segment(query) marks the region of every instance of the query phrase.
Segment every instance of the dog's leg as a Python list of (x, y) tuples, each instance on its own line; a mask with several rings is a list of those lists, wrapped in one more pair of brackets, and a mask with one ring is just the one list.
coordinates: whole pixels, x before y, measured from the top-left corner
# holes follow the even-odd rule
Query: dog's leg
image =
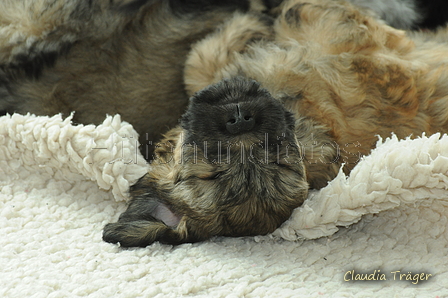
[(195, 242), (207, 239), (211, 236), (205, 233), (199, 235), (192, 233), (188, 233), (188, 227), (191, 225), (200, 225), (193, 220), (185, 216), (177, 220), (180, 222), (175, 222), (176, 226), (168, 225), (167, 214), (162, 216), (167, 223), (155, 217), (160, 215), (158, 209), (162, 205), (153, 198), (147, 197), (132, 198), (132, 200), (128, 208), (120, 217), (117, 223), (110, 223), (106, 225), (103, 231), (103, 240), (110, 243), (119, 243), (123, 247), (144, 247), (151, 244), (156, 241), (166, 244), (175, 245), (188, 242)]
[(149, 173), (141, 178), (130, 188), (130, 194), (132, 198), (126, 211), (120, 215), (118, 222), (107, 224), (104, 229), (103, 234), (103, 240), (112, 243), (119, 243), (124, 247), (144, 247), (158, 241), (162, 243), (175, 245), (187, 242), (194, 242), (206, 239), (210, 237), (206, 232), (200, 234), (189, 233), (189, 227), (193, 225), (200, 226), (206, 224), (200, 221), (200, 215), (197, 220), (185, 215), (187, 213), (192, 214), (191, 209), (179, 200), (174, 200), (162, 190), (159, 190), (157, 183), (154, 179), (154, 173)]
[(166, 226), (163, 222), (142, 220), (135, 221), (111, 223), (106, 225), (103, 232), (103, 240), (110, 243), (119, 243), (123, 247), (145, 247), (156, 241), (166, 244), (170, 244), (177, 245), (186, 241), (181, 241), (179, 234), (173, 229)]
[(217, 31), (195, 45), (187, 58), (184, 75), (187, 93), (191, 95), (211, 84), (217, 82), (226, 77), (237, 75), (239, 70), (235, 67), (228, 67), (234, 59), (235, 55), (242, 52), (254, 41), (272, 38), (272, 19), (266, 15), (248, 14), (236, 14), (233, 18), (227, 22)]
[(120, 215), (117, 223), (111, 223), (106, 225), (103, 232), (103, 240), (112, 243), (119, 243), (124, 247), (131, 247), (135, 246), (144, 247), (158, 240), (168, 243), (178, 244), (181, 239), (180, 235), (176, 233), (175, 228), (168, 226), (161, 218), (157, 218), (157, 209), (161, 207), (160, 200), (160, 196), (157, 192), (155, 186), (155, 182), (151, 179), (149, 173), (138, 180), (130, 189), (131, 200), (126, 211)]
[(156, 218), (157, 210), (161, 206), (158, 201), (156, 192), (150, 187), (144, 186), (145, 182), (139, 181), (133, 188), (139, 187), (139, 191), (143, 190), (146, 192), (139, 196), (133, 197), (126, 211), (121, 214), (117, 223), (111, 223), (106, 225), (103, 232), (103, 240), (112, 243), (119, 243), (124, 247), (133, 247), (135, 246), (144, 247), (156, 241), (171, 244), (180, 244), (183, 237), (177, 232), (175, 227), (170, 227), (160, 219)]
[(127, 210), (120, 217), (117, 223), (110, 223), (105, 226), (103, 233), (103, 240), (110, 243), (120, 243), (121, 246), (126, 247), (144, 247), (151, 244), (156, 241), (169, 244), (178, 244), (183, 242), (181, 235), (177, 232), (175, 228), (167, 226), (163, 221), (157, 219), (151, 215), (157, 207), (158, 203), (155, 201), (148, 198), (137, 198), (132, 200)]

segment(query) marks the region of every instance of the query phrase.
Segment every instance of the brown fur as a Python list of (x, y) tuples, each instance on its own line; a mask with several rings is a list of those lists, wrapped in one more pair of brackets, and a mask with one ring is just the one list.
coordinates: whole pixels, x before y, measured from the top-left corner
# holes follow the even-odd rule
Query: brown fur
[(75, 111), (74, 122), (88, 124), (102, 122), (106, 115), (120, 114), (124, 120), (130, 122), (140, 135), (141, 148), (144, 153), (149, 142), (155, 143), (163, 133), (177, 124), (188, 103), (183, 82), (183, 69), (186, 56), (194, 42), (202, 38), (213, 30), (236, 10), (247, 10), (250, 1), (214, 1), (122, 0), (118, 1), (100, 0), (87, 1), (81, 0), (18, 0), (0, 2), (0, 111), (49, 115), (61, 113), (66, 116)]
[[(129, 208), (116, 223), (107, 225), (104, 231), (104, 240), (111, 242), (119, 242), (124, 246), (143, 246), (156, 241), (173, 244), (202, 240), (215, 235), (237, 236), (269, 233), (279, 226), (306, 197), (309, 187), (319, 188), (335, 177), (342, 164), (347, 173), (373, 148), (379, 136), (388, 137), (393, 131), (400, 138), (448, 131), (448, 46), (442, 41), (446, 40), (446, 29), (433, 36), (434, 42), (420, 32), (408, 37), (405, 32), (392, 29), (342, 1), (311, 0), (307, 1), (291, 0), (285, 3), (272, 28), (261, 18), (255, 15), (237, 15), (220, 30), (195, 45), (187, 61), (185, 75), (187, 90), (193, 96), (181, 126), (168, 133), (165, 145), (157, 150), (160, 159), (153, 164), (153, 168), (131, 190), (132, 201)], [(229, 116), (236, 111), (237, 115), (251, 111), (246, 123), (253, 124), (250, 116), (256, 119), (255, 126), (238, 133), (228, 129), (235, 121)], [(220, 154), (193, 146), (207, 141), (241, 145), (228, 147), (224, 157), (232, 155), (232, 160), (219, 159)], [(268, 123), (272, 129), (270, 137), (279, 137), (282, 130), (287, 136), (277, 141), (278, 151), (270, 150), (271, 142), (263, 147), (254, 146), (268, 130), (262, 123)], [(180, 221), (169, 225), (154, 211), (161, 203), (168, 207)], [(282, 109), (269, 106), (272, 98), (295, 115), (295, 125), (280, 124), (289, 119), (287, 111), (281, 119), (273, 117)], [(252, 156), (252, 162), (238, 162), (242, 156)], [(254, 94), (255, 83), (251, 79), (255, 80), (262, 85)]]

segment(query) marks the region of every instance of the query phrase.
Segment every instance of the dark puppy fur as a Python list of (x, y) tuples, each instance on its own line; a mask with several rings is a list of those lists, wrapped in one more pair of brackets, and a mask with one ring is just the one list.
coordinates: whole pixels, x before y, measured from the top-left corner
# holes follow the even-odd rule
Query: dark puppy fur
[(107, 114), (120, 114), (124, 120), (132, 124), (140, 135), (141, 150), (146, 153), (145, 144), (156, 142), (164, 132), (177, 124), (188, 103), (188, 97), (184, 91), (183, 76), (184, 62), (192, 44), (211, 32), (236, 11), (246, 12), (251, 9), (264, 9), (276, 1), (240, 0), (133, 0), (110, 1), (106, 0), (85, 1), (81, 0), (19, 0), (0, 3), (0, 93), (0, 110), (4, 113), (33, 113), (39, 115), (50, 115), (61, 113), (66, 116), (75, 111), (74, 122), (88, 124), (102, 122)]
[(181, 126), (168, 133), (165, 145), (157, 149), (159, 160), (152, 164), (152, 169), (131, 190), (132, 199), (129, 208), (116, 223), (108, 224), (104, 230), (104, 240), (126, 246), (144, 246), (156, 241), (172, 244), (202, 240), (215, 235), (236, 236), (264, 234), (274, 231), (305, 199), (309, 188), (321, 188), (337, 175), (344, 162), (344, 172), (349, 173), (362, 156), (374, 148), (379, 136), (386, 138), (393, 132), (400, 138), (448, 131), (448, 29), (433, 33), (414, 33), (410, 35), (385, 25), (344, 1), (308, 0), (288, 0), (272, 27), (255, 15), (238, 15), (228, 21), (221, 29), (195, 45), (186, 62), (185, 76), (186, 88), (193, 96)]
[(187, 111), (182, 119), (181, 129), (172, 131), (167, 137), (172, 144), (158, 150), (159, 158), (147, 175), (141, 178), (130, 190), (132, 200), (127, 211), (120, 216), (118, 223), (106, 225), (103, 239), (109, 242), (119, 242), (123, 246), (145, 246), (157, 240), (163, 243), (175, 244), (203, 240), (215, 235), (236, 236), (265, 234), (273, 231), (291, 215), (292, 210), (300, 205), (306, 195), (305, 171), (301, 162), (302, 156), (300, 149), (296, 144), (294, 132), (295, 122), (293, 115), (256, 82), (237, 77), (211, 86), (192, 97)]

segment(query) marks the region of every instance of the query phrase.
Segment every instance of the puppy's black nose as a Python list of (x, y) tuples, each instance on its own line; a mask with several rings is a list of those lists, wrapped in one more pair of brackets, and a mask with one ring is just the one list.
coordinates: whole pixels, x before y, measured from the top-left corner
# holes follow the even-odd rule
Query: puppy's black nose
[(235, 109), (229, 112), (226, 116), (226, 130), (232, 134), (236, 134), (250, 131), (254, 128), (255, 124), (255, 119), (251, 112), (242, 108), (239, 104), (235, 104)]

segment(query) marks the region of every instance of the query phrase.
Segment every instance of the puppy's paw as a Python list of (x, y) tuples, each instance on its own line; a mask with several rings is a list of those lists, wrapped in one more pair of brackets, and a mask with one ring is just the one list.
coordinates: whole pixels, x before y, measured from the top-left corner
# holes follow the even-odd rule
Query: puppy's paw
[(183, 242), (176, 231), (161, 222), (153, 221), (138, 220), (138, 221), (111, 223), (106, 225), (103, 231), (103, 240), (110, 243), (119, 243), (123, 247), (145, 247), (156, 241), (167, 244), (179, 244)]

